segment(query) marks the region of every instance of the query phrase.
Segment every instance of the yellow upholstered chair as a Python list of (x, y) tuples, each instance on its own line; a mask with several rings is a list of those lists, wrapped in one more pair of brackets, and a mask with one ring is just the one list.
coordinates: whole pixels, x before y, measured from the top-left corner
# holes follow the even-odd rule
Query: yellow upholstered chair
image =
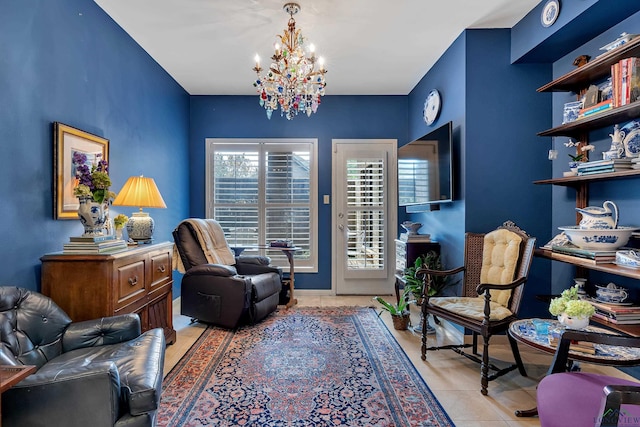
[[(423, 268), (416, 272), (424, 278), (422, 341), (422, 360), (426, 360), (427, 350), (451, 349), (472, 360), (481, 364), (481, 393), (486, 395), (489, 381), (501, 376), (517, 367), (522, 375), (527, 376), (514, 340), (509, 338), (515, 361), (513, 365), (500, 369), (489, 362), (489, 342), (492, 335), (506, 331), (510, 323), (516, 319), (535, 248), (535, 238), (531, 237), (512, 222), (508, 221), (495, 230), (485, 234), (469, 233), (465, 234), (465, 245), (464, 266), (455, 269), (439, 271)], [(432, 314), (437, 320), (443, 319), (467, 328), (474, 334), (472, 344), (436, 346), (429, 347), (427, 343), (427, 314)], [(451, 276), (459, 273), (463, 274), (463, 295), (458, 297), (428, 297), (428, 290), (433, 276)], [(480, 334), (484, 339), (482, 357), (477, 353), (477, 338)], [(467, 347), (472, 347), (471, 354), (461, 349)], [(489, 370), (496, 371), (489, 375)]]

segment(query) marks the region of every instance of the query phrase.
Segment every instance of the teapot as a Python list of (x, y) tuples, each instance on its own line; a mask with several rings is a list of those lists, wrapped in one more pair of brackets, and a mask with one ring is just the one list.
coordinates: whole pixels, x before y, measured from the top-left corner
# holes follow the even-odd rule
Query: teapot
[(620, 303), (624, 302), (627, 298), (628, 294), (625, 288), (616, 286), (614, 283), (610, 283), (606, 286), (596, 285), (596, 290), (597, 300), (601, 302)]
[(594, 207), (576, 208), (577, 211), (581, 213), (582, 218), (578, 226), (582, 229), (615, 229), (618, 225), (618, 207), (611, 201), (605, 201), (602, 207)]

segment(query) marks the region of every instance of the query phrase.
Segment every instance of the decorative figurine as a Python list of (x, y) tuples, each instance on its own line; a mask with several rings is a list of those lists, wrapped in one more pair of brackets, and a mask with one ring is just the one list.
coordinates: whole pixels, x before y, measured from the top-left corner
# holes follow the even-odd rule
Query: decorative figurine
[(580, 67), (588, 63), (588, 61), (592, 58), (588, 55), (581, 55), (574, 59), (573, 64), (574, 66), (579, 67)]
[(625, 151), (622, 139), (623, 139), (623, 133), (621, 132), (618, 123), (614, 127), (614, 133), (609, 135), (612, 139), (612, 143), (610, 149), (603, 153), (603, 159), (619, 159), (625, 157)]

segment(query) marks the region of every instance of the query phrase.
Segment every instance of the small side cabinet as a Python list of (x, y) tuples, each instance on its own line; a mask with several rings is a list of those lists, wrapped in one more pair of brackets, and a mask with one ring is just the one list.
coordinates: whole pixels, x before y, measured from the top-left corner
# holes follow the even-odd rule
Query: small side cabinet
[(66, 312), (74, 322), (115, 315), (133, 313), (139, 314), (143, 331), (159, 327), (164, 329), (167, 344), (175, 343), (176, 335), (172, 323), (172, 242), (135, 246), (121, 252), (101, 255), (52, 253), (41, 257), (42, 267), (41, 285), (43, 294), (48, 296)]

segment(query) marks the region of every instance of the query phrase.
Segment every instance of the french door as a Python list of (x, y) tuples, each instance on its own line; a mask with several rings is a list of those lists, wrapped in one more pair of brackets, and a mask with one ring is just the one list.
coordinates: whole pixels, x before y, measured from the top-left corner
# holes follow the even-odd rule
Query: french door
[(333, 140), (333, 194), (332, 227), (333, 280), (336, 294), (343, 295), (349, 294), (370, 295), (391, 293), (393, 289), (394, 271), (393, 267), (394, 259), (393, 245), (397, 226), (396, 204), (397, 194), (396, 140)]

